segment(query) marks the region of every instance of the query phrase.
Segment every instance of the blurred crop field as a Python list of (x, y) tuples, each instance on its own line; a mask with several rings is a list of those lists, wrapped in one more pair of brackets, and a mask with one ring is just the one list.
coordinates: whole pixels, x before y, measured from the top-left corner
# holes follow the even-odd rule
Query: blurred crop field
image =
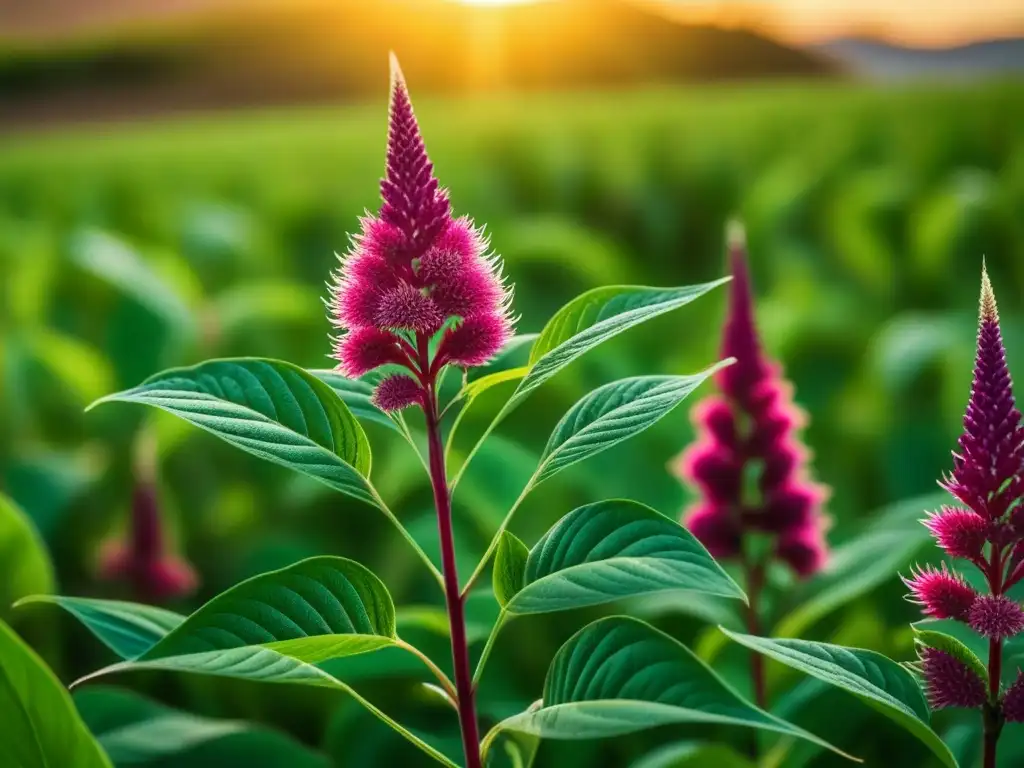
[[(850, 83), (781, 84), (417, 101), (417, 111), (440, 180), (450, 188), (456, 210), (485, 224), (515, 286), (521, 332), (538, 331), (552, 311), (585, 289), (607, 284), (685, 285), (722, 276), (725, 223), (734, 216), (746, 225), (766, 347), (783, 362), (811, 419), (806, 434), (818, 478), (832, 487), (833, 545), (878, 526), (896, 532), (874, 554), (886, 568), (866, 593), (806, 622), (803, 636), (882, 650), (909, 661), (917, 609), (904, 602), (896, 571), (932, 554), (921, 526), (894, 504), (937, 492), (935, 481), (948, 468), (969, 388), (980, 269), (985, 257), (999, 300), (1012, 368), (1024, 383), (1024, 83), (870, 87)], [(377, 208), (387, 115), (383, 99), (364, 106), (257, 112), (4, 136), (0, 142), (0, 484), (32, 517), (52, 552), (62, 594), (118, 597), (118, 589), (95, 578), (99, 544), (123, 528), (131, 494), (131, 443), (144, 419), (153, 419), (160, 446), (163, 497), (180, 548), (201, 574), (202, 586), (185, 611), (246, 577), (316, 554), (353, 556), (381, 575), (403, 610), (398, 629), (444, 662), (447, 640), (429, 629), (441, 596), (380, 514), (179, 423), (121, 405), (86, 406), (104, 394), (134, 385), (160, 369), (216, 356), (271, 356), (312, 368), (330, 367), (325, 285), (363, 210)], [(625, 375), (695, 372), (716, 359), (724, 293), (720, 291), (594, 350), (537, 392), (474, 464), (456, 498), (463, 572), (472, 568), (561, 415), (590, 387)], [(177, 675), (137, 673), (113, 682), (196, 714), (261, 721), (273, 729), (251, 743), (251, 764), (309, 766), (422, 765), (424, 760), (351, 701), (332, 693)], [(642, 436), (565, 473), (529, 498), (512, 528), (528, 544), (573, 507), (601, 498), (629, 496), (675, 516), (689, 497), (665, 466), (693, 437), (685, 405)], [(502, 636), (479, 701), (487, 720), (520, 711), (538, 696), (553, 651), (598, 610), (516, 621)], [(786, 716), (814, 731), (828, 707), (845, 708), (831, 741), (879, 766), (930, 766), (925, 750), (854, 699), (834, 691), (801, 706), (815, 689), (772, 669)], [(416, 458), (387, 431), (370, 425), (375, 483), (419, 539), (436, 549), (430, 493)], [(65, 682), (111, 662), (110, 654), (71, 620), (50, 611), (2, 607), (0, 614), (33, 641)], [(697, 649), (742, 690), (746, 659), (713, 638), (721, 615), (683, 595), (629, 606)], [(456, 736), (454, 717), (423, 694), (408, 663), (381, 676), (382, 661), (347, 661), (360, 689), (417, 728)], [(600, 743), (543, 744), (537, 766), (622, 766), (658, 745), (708, 729), (676, 729)], [(803, 747), (786, 755), (785, 766), (833, 766), (840, 760)], [(823, 596), (857, 574), (849, 573), (809, 594), (800, 584), (783, 592), (795, 601)], [(196, 750), (187, 765), (219, 765), (216, 743)], [(492, 617), (472, 609), (471, 629), (482, 642)], [(481, 430), (503, 393), (470, 417)], [(104, 689), (84, 687), (77, 699), (104, 696)], [(934, 720), (942, 734), (952, 721), (942, 712)], [(748, 738), (721, 728), (721, 740)]]

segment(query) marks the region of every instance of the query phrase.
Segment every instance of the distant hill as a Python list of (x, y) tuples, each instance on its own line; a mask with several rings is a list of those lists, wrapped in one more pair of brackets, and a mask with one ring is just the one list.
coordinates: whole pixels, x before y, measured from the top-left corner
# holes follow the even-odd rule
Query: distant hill
[[(828, 75), (837, 71), (832, 63), (815, 52), (787, 46), (749, 31), (681, 25), (638, 0), (556, 0), (496, 7), (472, 7), (443, 0), (381, 0), (341, 3), (331, 0), (239, 4), (214, 0), (199, 10), (203, 0), (159, 0), (160, 14), (125, 17), (126, 0), (75, 0), (102, 5), (117, 23), (108, 28), (91, 26), (88, 36), (63, 34), (60, 42), (0, 44), (0, 93), (29, 102), (57, 92), (68, 105), (76, 94), (101, 92), (101, 98), (79, 98), (84, 103), (111, 105), (135, 95), (134, 109), (157, 110), (162, 99), (173, 108), (361, 98), (382, 92), (387, 80), (387, 51), (396, 50), (421, 91), (460, 92), (476, 90), (624, 86), (647, 82)], [(37, 0), (55, 6), (70, 0)]]
[(1024, 73), (1024, 38), (1012, 38), (978, 42), (964, 46), (936, 49), (907, 48), (867, 39), (850, 38), (835, 40), (816, 46), (815, 50), (833, 60), (852, 73), (875, 79), (900, 79), (925, 77), (970, 79), (1003, 74)]

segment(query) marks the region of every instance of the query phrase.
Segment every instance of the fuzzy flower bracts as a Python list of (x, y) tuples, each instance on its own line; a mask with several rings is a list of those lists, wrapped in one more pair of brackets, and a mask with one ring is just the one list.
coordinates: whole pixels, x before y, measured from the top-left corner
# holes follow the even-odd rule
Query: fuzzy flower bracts
[(735, 363), (719, 372), (717, 381), (722, 395), (706, 398), (692, 411), (699, 438), (674, 463), (675, 472), (699, 491), (699, 500), (685, 515), (684, 523), (715, 557), (726, 559), (743, 557), (746, 537), (757, 532), (772, 541), (769, 555), (786, 563), (802, 578), (821, 570), (827, 558), (823, 504), (828, 491), (810, 479), (806, 466), (808, 453), (796, 434), (805, 421), (803, 413), (792, 403), (792, 386), (782, 378), (781, 367), (764, 355), (757, 332), (745, 244), (739, 231), (730, 237), (730, 264), (733, 277), (721, 351), (723, 357), (735, 357)]
[(335, 276), (329, 301), (332, 322), (340, 332), (333, 353), (342, 374), (355, 378), (387, 365), (396, 370), (379, 382), (373, 399), (380, 408), (391, 412), (422, 402), (445, 364), (466, 368), (485, 365), (511, 337), (513, 324), (510, 314), (511, 290), (504, 284), (499, 258), (487, 254), (487, 241), (469, 218), (454, 218), (448, 197), (435, 178), (397, 60), (393, 59), (386, 170), (381, 185), (383, 204), (376, 216), (368, 215), (361, 220), (361, 230)]
[[(984, 681), (964, 662), (934, 649), (922, 649), (921, 668), (933, 708), (956, 706), (978, 708), (987, 705), (1000, 710), (1007, 721), (1024, 721), (1024, 684), (1019, 681), (1002, 693), (998, 659), (1003, 641), (1024, 632), (1024, 609), (1006, 592), (1024, 577), (1024, 425), (1015, 403), (994, 293), (987, 273), (983, 269), (976, 359), (970, 396), (964, 419), (964, 432), (953, 455), (953, 471), (940, 483), (959, 503), (942, 508), (924, 521), (940, 548), (952, 558), (968, 561), (982, 573), (985, 589), (978, 592), (952, 567), (916, 569), (905, 581), (915, 602), (920, 603), (925, 616), (962, 621), (990, 641), (990, 681)], [(977, 690), (985, 691), (987, 682), (988, 695), (977, 696)]]

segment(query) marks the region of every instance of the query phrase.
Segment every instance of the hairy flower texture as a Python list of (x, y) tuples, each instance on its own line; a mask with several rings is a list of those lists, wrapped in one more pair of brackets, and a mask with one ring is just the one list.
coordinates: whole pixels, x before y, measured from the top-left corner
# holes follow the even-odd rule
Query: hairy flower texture
[(927, 697), (932, 709), (955, 708), (980, 708), (986, 702), (986, 693), (985, 682), (970, 668), (954, 656), (944, 651), (924, 646), (920, 651), (921, 670), (924, 678)]
[(685, 514), (684, 523), (715, 557), (726, 558), (741, 556), (745, 533), (760, 532), (774, 537), (773, 554), (801, 576), (809, 576), (823, 568), (828, 555), (825, 539), (826, 520), (821, 508), (828, 495), (826, 488), (810, 480), (807, 470), (808, 453), (796, 435), (805, 422), (804, 414), (792, 403), (792, 388), (781, 376), (781, 367), (764, 356), (757, 333), (745, 246), (741, 233), (731, 233), (730, 264), (733, 277), (721, 355), (735, 358), (734, 364), (723, 369), (716, 378), (723, 395), (708, 397), (697, 405), (691, 414), (698, 432), (698, 439), (674, 463), (675, 473), (698, 489), (701, 499)]
[(1021, 723), (1024, 722), (1024, 674), (1018, 670), (1018, 675), (1015, 681), (1006, 692), (1003, 702), (1003, 714), (1007, 722)]
[(383, 203), (378, 215), (363, 217), (360, 230), (334, 278), (329, 303), (333, 323), (342, 333), (335, 342), (334, 355), (341, 373), (356, 378), (385, 365), (400, 366), (411, 375), (392, 375), (380, 383), (374, 402), (386, 410), (396, 410), (425, 401), (423, 397), (444, 365), (472, 367), (486, 364), (511, 338), (513, 321), (510, 315), (511, 289), (505, 285), (498, 257), (487, 254), (487, 240), (468, 218), (453, 216), (447, 193), (436, 181), (398, 63), (393, 57), (386, 169), (381, 185)]
[(988, 520), (970, 510), (954, 507), (944, 507), (940, 512), (930, 515), (923, 523), (931, 531), (939, 546), (951, 556), (979, 562), (989, 534), (990, 525)]
[(155, 447), (146, 438), (140, 441), (137, 462), (136, 483), (133, 493), (129, 531), (127, 539), (107, 541), (101, 548), (99, 567), (100, 576), (105, 579), (126, 582), (139, 599), (158, 602), (186, 595), (196, 588), (198, 580), (193, 568), (183, 559), (169, 552), (165, 542), (163, 521), (155, 475)]
[(980, 595), (974, 601), (969, 611), (968, 622), (971, 627), (982, 636), (998, 639), (1003, 639), (1017, 635), (1024, 629), (1024, 611), (1018, 603), (1004, 595)]
[(979, 596), (960, 575), (950, 572), (944, 564), (940, 570), (929, 566), (913, 571), (910, 578), (904, 578), (904, 582), (911, 591), (911, 596), (914, 601), (923, 606), (923, 612), (928, 616), (939, 619), (953, 619), (967, 621), (975, 601)]
[[(973, 383), (964, 421), (964, 433), (959, 442), (959, 451), (954, 453), (954, 470), (942, 483), (950, 493), (975, 512), (997, 523), (1024, 494), (1024, 426), (1021, 422), (1021, 413), (1015, 406), (994, 293), (987, 273), (983, 269), (979, 325)], [(1002, 526), (996, 524), (993, 534)]]

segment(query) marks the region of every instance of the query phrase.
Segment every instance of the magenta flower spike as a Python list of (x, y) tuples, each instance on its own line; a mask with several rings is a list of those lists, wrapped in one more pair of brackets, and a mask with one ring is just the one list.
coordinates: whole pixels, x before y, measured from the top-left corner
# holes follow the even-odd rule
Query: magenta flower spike
[(197, 575), (187, 561), (169, 551), (165, 538), (164, 526), (156, 478), (156, 463), (155, 446), (152, 440), (144, 435), (139, 441), (137, 449), (135, 486), (133, 490), (131, 512), (127, 538), (107, 541), (101, 548), (99, 572), (101, 577), (108, 580), (125, 582), (139, 599), (151, 602), (161, 602), (190, 594), (198, 585)]
[[(355, 378), (386, 365), (406, 369), (386, 377), (378, 386), (374, 402), (385, 411), (395, 411), (417, 404), (422, 405), (439, 372), (446, 364), (466, 368), (484, 365), (502, 348), (512, 334), (511, 289), (504, 284), (499, 258), (487, 254), (487, 240), (468, 218), (454, 218), (446, 191), (436, 181), (397, 60), (392, 56), (391, 98), (385, 176), (381, 183), (382, 206), (377, 216), (364, 216), (359, 233), (335, 276), (329, 301), (334, 326), (344, 333), (337, 339), (334, 352), (340, 372)], [(435, 352), (430, 342), (438, 335)]]
[(1024, 686), (1019, 679), (1005, 692), (1002, 685), (1003, 642), (1024, 632), (1024, 608), (1006, 592), (1024, 576), (1024, 514), (1021, 507), (1024, 494), (1024, 423), (1014, 400), (994, 292), (988, 274), (983, 265), (976, 356), (970, 396), (964, 419), (964, 431), (953, 454), (953, 471), (939, 483), (963, 506), (945, 507), (922, 521), (948, 556), (970, 562), (982, 573), (987, 590), (978, 592), (952, 567), (918, 569), (905, 581), (914, 601), (922, 605), (925, 616), (959, 620), (989, 641), (988, 679), (943, 651), (925, 647), (921, 651), (921, 669), (932, 708), (961, 707), (978, 709), (983, 713), (984, 739), (983, 756), (985, 768), (996, 765), (996, 747), (1004, 722), (1020, 722), (1024, 716)]
[(333, 351), (341, 373), (355, 378), (385, 366), (392, 368), (377, 382), (373, 402), (387, 413), (418, 405), (425, 415), (431, 480), (438, 520), (444, 588), (450, 628), (455, 685), (453, 700), (457, 707), (467, 768), (480, 768), (480, 744), (464, 614), (464, 599), (457, 572), (450, 496), (440, 423), (443, 412), (438, 402), (437, 379), (448, 364), (465, 369), (487, 364), (511, 337), (514, 322), (510, 314), (512, 291), (503, 281), (500, 259), (488, 253), (486, 239), (467, 217), (454, 218), (448, 196), (436, 180), (397, 60), (392, 55), (389, 124), (385, 176), (381, 183), (383, 204), (376, 216), (365, 216), (359, 233), (335, 276), (329, 304), (333, 323), (341, 332)]
[(765, 357), (757, 332), (743, 232), (734, 229), (730, 237), (730, 264), (733, 277), (721, 351), (723, 357), (735, 357), (735, 363), (719, 372), (717, 382), (723, 395), (706, 398), (692, 411), (699, 438), (675, 461), (676, 474), (696, 487), (701, 498), (684, 516), (684, 523), (716, 558), (742, 558), (746, 536), (754, 532), (769, 536), (774, 541), (771, 556), (788, 564), (799, 577), (811, 576), (823, 567), (827, 559), (826, 520), (821, 508), (828, 495), (826, 488), (811, 481), (806, 466), (808, 452), (795, 435), (805, 422), (804, 414), (792, 403), (792, 387), (781, 377), (781, 367)]

